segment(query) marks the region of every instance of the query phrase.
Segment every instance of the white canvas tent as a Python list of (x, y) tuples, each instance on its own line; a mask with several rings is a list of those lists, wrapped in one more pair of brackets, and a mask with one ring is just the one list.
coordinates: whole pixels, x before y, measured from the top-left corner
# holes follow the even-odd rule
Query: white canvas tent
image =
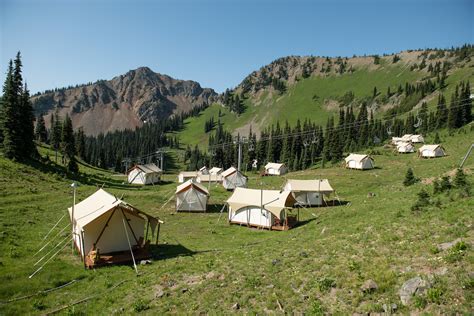
[(281, 163), (274, 163), (270, 162), (265, 165), (265, 174), (268, 175), (282, 175), (287, 173), (288, 171), (288, 170), (285, 164)]
[(233, 167), (228, 168), (228, 169), (221, 173), (222, 178), (222, 182), (225, 189), (229, 190), (233, 190), (238, 187), (246, 187), (247, 183), (247, 177), (235, 168)]
[(290, 192), (281, 192), (277, 190), (266, 190), (250, 189), (237, 187), (230, 198), (226, 201), (229, 209), (228, 216), (229, 222), (237, 224), (270, 229), (286, 230), (292, 226), (293, 222), (296, 222), (296, 218), (288, 215), (288, 209), (294, 205), (295, 200)]
[(150, 227), (152, 237), (155, 231), (159, 231), (158, 224), (163, 223), (156, 218), (141, 211), (129, 204), (102, 189), (100, 189), (76, 205), (68, 209), (70, 218), (73, 223), (74, 229), (74, 242), (76, 247), (85, 261), (91, 251), (97, 251), (102, 255), (120, 252), (131, 251), (130, 247), (135, 251), (145, 246)]
[(422, 135), (417, 134), (415, 135), (411, 135), (410, 140), (413, 143), (423, 143), (424, 141), (424, 139)]
[(222, 181), (222, 174), (208, 174), (202, 175), (204, 174), (200, 174), (196, 177), (196, 181), (199, 183), (210, 183), (208, 182), (215, 183), (221, 183)]
[(436, 145), (424, 145), (419, 148), (418, 153), (419, 156), (425, 158), (430, 158), (441, 157), (445, 156), (445, 152), (444, 148), (440, 145), (438, 144), (434, 144)]
[(284, 191), (288, 191), (292, 193), (298, 205), (305, 206), (320, 206), (326, 203), (323, 197), (324, 195), (328, 196), (334, 192), (334, 190), (329, 183), (328, 179), (304, 180), (300, 180), (288, 179), (283, 189)]
[(369, 169), (373, 169), (374, 167), (374, 161), (369, 155), (359, 154), (355, 154), (351, 153), (348, 157), (345, 158), (345, 164), (346, 168), (364, 170)]
[(177, 187), (175, 195), (176, 195), (176, 211), (200, 212), (204, 212), (206, 211), (209, 194), (208, 190), (202, 185), (196, 182), (192, 178)]
[(209, 171), (207, 167), (205, 166), (204, 166), (200, 168), (198, 172), (201, 175), (208, 175), (209, 173)]
[(196, 178), (198, 175), (198, 171), (181, 171), (178, 176), (178, 181), (179, 183), (183, 183), (188, 180), (191, 179)]
[(400, 153), (413, 153), (415, 150), (415, 148), (411, 142), (399, 142), (397, 145), (397, 151)]
[(214, 167), (210, 169), (209, 172), (211, 174), (216, 175), (222, 173), (223, 169), (219, 167)]
[(136, 165), (128, 171), (128, 183), (133, 184), (140, 184), (144, 185), (159, 182), (162, 174), (162, 170), (157, 166), (152, 163), (150, 164), (140, 165)]

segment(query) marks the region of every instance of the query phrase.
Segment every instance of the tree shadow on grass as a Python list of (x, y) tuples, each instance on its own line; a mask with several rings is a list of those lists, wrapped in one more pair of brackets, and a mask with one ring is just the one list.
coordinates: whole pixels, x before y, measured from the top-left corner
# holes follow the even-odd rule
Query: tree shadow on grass
[(191, 256), (198, 253), (187, 248), (180, 244), (159, 244), (157, 245), (150, 245), (150, 251), (153, 259), (158, 260), (169, 259), (177, 257), (187, 256)]
[(207, 208), (206, 213), (220, 213), (221, 211), (224, 212), (223, 208), (225, 204), (223, 203), (216, 203), (212, 204), (208, 204)]

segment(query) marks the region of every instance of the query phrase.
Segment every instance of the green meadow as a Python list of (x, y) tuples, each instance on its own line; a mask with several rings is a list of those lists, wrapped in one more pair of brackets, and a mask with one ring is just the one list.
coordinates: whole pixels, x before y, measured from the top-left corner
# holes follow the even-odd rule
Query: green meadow
[[(54, 163), (54, 155), (48, 148), (40, 147), (41, 154), (50, 156), (50, 163), (32, 163), (24, 165), (0, 158), (0, 314), (46, 314), (52, 312), (75, 315), (90, 314), (212, 314), (240, 313), (245, 314), (283, 313), (331, 314), (368, 313), (383, 312), (383, 304), (397, 304), (397, 313), (468, 314), (474, 310), (473, 247), (474, 200), (456, 189), (433, 196), (432, 180), (442, 175), (451, 175), (474, 140), (472, 124), (451, 135), (446, 131), (439, 134), (448, 156), (435, 159), (419, 159), (416, 154), (395, 154), (391, 148), (380, 147), (373, 150), (376, 169), (365, 171), (349, 170), (336, 165), (296, 172), (280, 177), (262, 177), (248, 172), (250, 188), (280, 189), (287, 178), (302, 179), (328, 178), (344, 205), (300, 210), (301, 223), (298, 227), (284, 232), (252, 229), (227, 224), (226, 211), (219, 213), (230, 194), (220, 186), (212, 185), (208, 213), (175, 213), (173, 196), (177, 183), (177, 173), (165, 174), (163, 184), (143, 187), (126, 185), (124, 176), (82, 164), (77, 196), (80, 201), (101, 187), (142, 210), (163, 220), (158, 246), (153, 248), (152, 264), (138, 266), (139, 276), (130, 265), (85, 270), (79, 257), (66, 247), (32, 278), (27, 278), (37, 268), (33, 265), (40, 257), (34, 253), (46, 242), (42, 239), (72, 203), (71, 179), (66, 177), (62, 165)], [(432, 280), (432, 287), (425, 296), (417, 297), (408, 307), (401, 304), (398, 292), (404, 282), (417, 275)], [(422, 188), (430, 193), (431, 205), (416, 213), (410, 210)], [(437, 251), (437, 244), (462, 239), (468, 249)], [(402, 184), (408, 166), (421, 181), (407, 188)], [(369, 293), (360, 291), (361, 284), (370, 279), (374, 280), (379, 288)], [(474, 155), (464, 165), (469, 181), (473, 183)], [(56, 234), (69, 223), (64, 218), (52, 234)], [(211, 106), (202, 116), (216, 112), (217, 107)], [(56, 243), (68, 235), (61, 232)], [(427, 144), (434, 136), (428, 135)]]

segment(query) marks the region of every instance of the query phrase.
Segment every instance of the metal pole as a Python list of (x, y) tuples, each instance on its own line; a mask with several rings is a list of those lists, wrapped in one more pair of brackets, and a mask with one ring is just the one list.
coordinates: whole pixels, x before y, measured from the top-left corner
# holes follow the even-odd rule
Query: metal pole
[(162, 150), (160, 153), (160, 168), (162, 171), (163, 173), (164, 169), (164, 153)]
[(237, 140), (238, 144), (238, 170), (240, 173), (241, 169), (241, 165), (242, 149), (242, 142), (240, 138), (240, 135), (239, 135)]
[(74, 212), (75, 208), (76, 200), (76, 189), (77, 185), (74, 181), (71, 185), (71, 186), (73, 189), (73, 201), (71, 218), (72, 224), (72, 254), (74, 254), (74, 250), (75, 226)]

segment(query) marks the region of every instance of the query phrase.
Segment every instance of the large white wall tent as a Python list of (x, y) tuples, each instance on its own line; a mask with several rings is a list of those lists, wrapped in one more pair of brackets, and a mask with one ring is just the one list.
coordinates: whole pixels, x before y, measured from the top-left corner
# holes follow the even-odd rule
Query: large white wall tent
[(405, 143), (409, 142), (414, 143), (423, 143), (424, 141), (424, 140), (423, 136), (418, 134), (414, 135), (410, 134), (406, 134), (401, 137), (392, 137), (392, 144), (396, 145), (399, 143)]
[(159, 167), (152, 163), (153, 164), (140, 165), (136, 165), (128, 171), (128, 182), (132, 184), (143, 184), (141, 185), (151, 184), (159, 182), (162, 174), (162, 170)]
[(270, 229), (285, 230), (290, 228), (297, 222), (296, 217), (288, 215), (288, 209), (294, 205), (295, 199), (290, 192), (281, 192), (277, 190), (266, 190), (250, 189), (237, 187), (230, 198), (226, 201), (229, 209), (228, 218), (229, 222), (237, 224)]
[(397, 151), (400, 153), (413, 153), (415, 150), (415, 148), (411, 142), (401, 142), (397, 143)]
[(235, 168), (233, 167), (228, 168), (228, 169), (221, 173), (222, 178), (222, 182), (225, 189), (229, 190), (233, 190), (238, 187), (246, 187), (247, 183), (247, 177)]
[(188, 180), (191, 179), (196, 178), (198, 175), (198, 171), (183, 171), (179, 173), (178, 177), (178, 181), (179, 183), (183, 183)]
[(288, 171), (287, 167), (282, 163), (272, 163), (270, 162), (265, 165), (265, 174), (268, 175), (282, 175), (287, 173)]
[(418, 155), (421, 157), (428, 158), (441, 157), (445, 156), (445, 152), (443, 147), (441, 145), (437, 144), (435, 145), (424, 145), (418, 149)]
[(288, 191), (292, 193), (297, 203), (296, 205), (307, 206), (320, 206), (325, 204), (323, 196), (324, 195), (328, 196), (334, 192), (334, 190), (329, 183), (328, 179), (304, 180), (298, 180), (288, 179), (284, 187), (284, 191)]
[(345, 164), (346, 168), (355, 169), (365, 170), (368, 169), (373, 169), (374, 167), (374, 161), (370, 156), (361, 154), (355, 154), (351, 153), (348, 157), (345, 158)]
[(196, 182), (192, 178), (177, 187), (175, 195), (176, 195), (176, 211), (200, 212), (204, 212), (206, 211), (209, 194), (208, 190), (202, 185)]
[[(84, 261), (87, 266), (91, 267), (95, 265), (100, 265), (101, 260), (109, 260), (116, 252), (124, 252), (125, 258), (132, 248), (136, 259), (147, 255), (146, 248), (149, 229), (152, 237), (157, 227), (161, 222), (156, 218), (149, 215), (139, 210), (102, 189), (99, 190), (73, 207), (69, 208), (69, 214), (74, 226), (74, 242)], [(95, 259), (92, 259), (90, 253), (99, 253), (99, 257), (103, 257), (102, 259), (98, 258), (94, 254)], [(132, 260), (130, 255), (128, 259), (128, 261)]]
[(416, 134), (418, 135), (411, 135), (410, 140), (413, 143), (423, 143), (424, 141), (424, 139), (422, 135)]

